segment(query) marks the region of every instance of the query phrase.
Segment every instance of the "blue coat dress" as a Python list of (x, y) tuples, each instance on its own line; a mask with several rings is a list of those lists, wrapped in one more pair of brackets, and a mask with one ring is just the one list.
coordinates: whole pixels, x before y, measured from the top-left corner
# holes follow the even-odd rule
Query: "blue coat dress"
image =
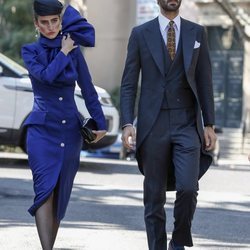
[[(74, 95), (75, 83), (77, 82), (81, 90), (83, 98), (90, 115), (94, 118), (97, 123), (99, 130), (106, 130), (105, 118), (103, 113), (85, 61), (79, 47), (73, 50), (66, 56), (60, 51), (62, 36), (60, 33), (55, 39), (51, 40), (41, 36), (37, 42), (23, 46), (22, 51), (22, 56), (29, 73), (33, 89), (34, 97), (34, 102), (33, 109), (24, 124), (27, 128), (27, 150), (29, 163), (33, 176), (35, 197), (34, 203), (29, 210), (30, 214), (34, 216), (36, 211), (46, 200), (53, 192), (56, 200), (56, 215), (59, 222), (64, 217), (72, 189), (74, 178), (79, 167), (79, 159), (82, 146), (82, 140), (80, 132), (82, 121), (74, 99)], [(94, 46), (94, 28), (83, 19), (80, 15), (73, 7), (68, 6), (64, 14), (62, 22), (63, 30), (63, 34), (70, 33), (72, 38), (77, 44), (85, 46)]]

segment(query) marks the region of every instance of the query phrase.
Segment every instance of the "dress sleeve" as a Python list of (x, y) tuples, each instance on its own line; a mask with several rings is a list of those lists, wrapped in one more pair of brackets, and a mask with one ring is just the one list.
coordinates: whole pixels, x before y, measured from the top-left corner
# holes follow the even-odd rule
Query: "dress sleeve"
[(85, 60), (80, 50), (80, 48), (77, 54), (77, 66), (78, 78), (77, 82), (81, 90), (82, 96), (84, 100), (89, 113), (93, 119), (97, 122), (98, 128), (100, 130), (107, 130), (106, 126), (105, 117), (102, 110), (101, 105), (98, 99), (98, 95), (92, 82), (92, 80)]
[(46, 66), (47, 57), (46, 52), (41, 51), (39, 54), (36, 51), (35, 47), (31, 45), (27, 45), (22, 47), (22, 57), (29, 73), (31, 75), (39, 81), (41, 82), (45, 82), (51, 84), (55, 81), (58, 76), (65, 68), (69, 62), (69, 58), (63, 52), (59, 51), (58, 53), (52, 61), (47, 65)]

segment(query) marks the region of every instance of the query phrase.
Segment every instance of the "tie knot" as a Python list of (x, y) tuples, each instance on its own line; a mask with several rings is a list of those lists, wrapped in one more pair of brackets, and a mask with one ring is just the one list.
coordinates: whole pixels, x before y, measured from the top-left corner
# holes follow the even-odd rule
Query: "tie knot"
[(173, 23), (175, 22), (171, 20), (168, 25), (170, 27), (168, 28), (173, 28), (175, 23)]

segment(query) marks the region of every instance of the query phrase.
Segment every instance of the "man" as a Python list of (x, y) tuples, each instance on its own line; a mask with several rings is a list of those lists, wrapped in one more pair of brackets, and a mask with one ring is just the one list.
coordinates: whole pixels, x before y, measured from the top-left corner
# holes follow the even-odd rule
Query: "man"
[[(211, 163), (212, 159), (210, 151), (214, 148), (216, 139), (213, 127), (214, 123), (214, 109), (211, 68), (205, 31), (202, 26), (183, 19), (179, 15), (179, 8), (182, 0), (158, 0), (160, 11), (159, 17), (133, 29), (129, 40), (127, 56), (121, 87), (121, 121), (123, 129), (122, 139), (125, 147), (132, 148), (133, 144), (130, 139), (134, 142), (136, 137), (136, 154), (139, 167), (144, 176), (144, 192), (145, 220), (149, 250), (167, 250), (167, 240), (165, 226), (166, 221), (164, 207), (166, 200), (166, 190), (176, 190), (176, 199), (174, 209), (174, 228), (169, 245), (169, 249), (183, 250), (185, 246), (192, 246), (191, 224), (197, 201), (198, 180), (206, 171)], [(137, 136), (132, 125), (139, 77), (141, 71), (141, 79), (140, 94), (138, 107)]]

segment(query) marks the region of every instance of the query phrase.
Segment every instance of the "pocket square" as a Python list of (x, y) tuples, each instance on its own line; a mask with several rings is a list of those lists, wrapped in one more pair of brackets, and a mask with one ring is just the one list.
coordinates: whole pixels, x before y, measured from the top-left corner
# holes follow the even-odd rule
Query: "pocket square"
[(195, 41), (194, 48), (195, 49), (196, 49), (200, 47), (200, 43), (197, 41)]

